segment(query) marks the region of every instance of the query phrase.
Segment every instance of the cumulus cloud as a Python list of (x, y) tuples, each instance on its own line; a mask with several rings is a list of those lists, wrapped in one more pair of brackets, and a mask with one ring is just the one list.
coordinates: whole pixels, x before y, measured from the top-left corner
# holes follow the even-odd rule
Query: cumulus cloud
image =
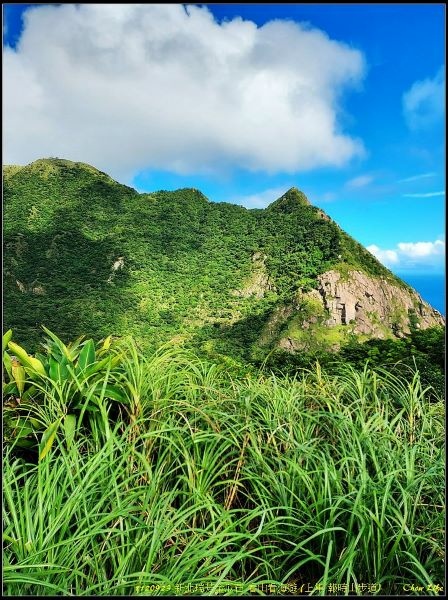
[(405, 268), (409, 268), (426, 266), (429, 268), (443, 265), (445, 254), (445, 241), (439, 239), (432, 242), (399, 242), (394, 249), (382, 249), (375, 245), (367, 246), (367, 249), (382, 263), (386, 266)]
[(412, 258), (424, 258), (435, 255), (436, 256), (443, 256), (445, 252), (445, 242), (441, 240), (437, 240), (434, 242), (427, 242), (405, 243), (403, 242), (398, 244), (398, 248), (401, 254), (404, 256)]
[(364, 187), (365, 187), (370, 184), (373, 180), (373, 176), (369, 175), (362, 175), (349, 180), (345, 185), (345, 187), (349, 189), (358, 189)]
[(394, 250), (380, 249), (377, 245), (371, 244), (373, 245), (367, 246), (367, 250), (368, 250), (382, 263), (386, 266), (397, 264), (399, 260), (397, 252)]
[(240, 18), (219, 24), (206, 7), (175, 5), (74, 4), (31, 7), (24, 15), (25, 27), (17, 49), (4, 48), (4, 162), (24, 164), (39, 157), (56, 156), (89, 162), (115, 175), (128, 175), (147, 168), (167, 169), (183, 174), (235, 166), (251, 170), (294, 172), (324, 165), (342, 165), (363, 153), (362, 143), (341, 131), (338, 120), (342, 92), (360, 85), (364, 72), (364, 58), (359, 51), (330, 38), (323, 31), (290, 21), (270, 21), (261, 27)]
[(241, 205), (247, 208), (265, 208), (270, 204), (282, 196), (292, 185), (285, 185), (281, 187), (270, 188), (253, 194), (232, 197), (229, 201), (235, 204)]
[(403, 113), (407, 124), (410, 129), (415, 130), (427, 129), (438, 123), (444, 117), (445, 103), (445, 70), (442, 66), (433, 79), (427, 79), (414, 82), (410, 89), (403, 94), (402, 102), (403, 104)]

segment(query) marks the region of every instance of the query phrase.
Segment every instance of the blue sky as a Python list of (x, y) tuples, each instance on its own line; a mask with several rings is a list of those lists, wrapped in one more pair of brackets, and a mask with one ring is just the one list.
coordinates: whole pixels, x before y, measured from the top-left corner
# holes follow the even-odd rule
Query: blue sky
[(395, 272), (443, 272), (445, 251), (445, 30), (445, 6), (440, 4), (264, 5), (227, 4), (154, 6), (150, 5), (4, 5), (4, 161), (23, 164), (48, 155), (88, 162), (141, 191), (193, 187), (201, 189), (211, 200), (234, 202), (253, 208), (267, 205), (294, 185)]

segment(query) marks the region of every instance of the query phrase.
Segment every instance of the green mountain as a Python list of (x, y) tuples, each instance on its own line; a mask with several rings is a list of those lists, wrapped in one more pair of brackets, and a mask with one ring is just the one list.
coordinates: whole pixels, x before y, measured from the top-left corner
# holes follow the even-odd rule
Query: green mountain
[(196, 188), (140, 194), (87, 164), (58, 159), (40, 159), (24, 167), (4, 166), (4, 328), (13, 328), (16, 340), (33, 350), (41, 339), (42, 323), (67, 341), (84, 334), (98, 338), (106, 336), (132, 334), (146, 349), (170, 340), (212, 354), (231, 355), (248, 359), (261, 357), (277, 346), (291, 352), (318, 348), (337, 349), (348, 339), (395, 338), (415, 329), (444, 324), (444, 318), (383, 265), (294, 187), (265, 209), (248, 209), (228, 203), (212, 203)]

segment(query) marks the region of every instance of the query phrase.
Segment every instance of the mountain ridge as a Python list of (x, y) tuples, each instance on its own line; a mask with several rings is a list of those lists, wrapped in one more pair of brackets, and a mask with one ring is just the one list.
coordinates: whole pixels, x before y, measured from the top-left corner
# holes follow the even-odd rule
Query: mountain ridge
[[(212, 352), (251, 355), (281, 346), (295, 352), (312, 344), (313, 338), (332, 350), (343, 344), (353, 334), (364, 340), (370, 337), (400, 337), (416, 326), (424, 328), (445, 322), (413, 289), (378, 262), (376, 258), (340, 228), (323, 210), (312, 205), (304, 193), (293, 186), (265, 209), (249, 209), (228, 203), (212, 202), (196, 188), (142, 193), (117, 182), (91, 165), (60, 159), (40, 159), (27, 166), (4, 166), (4, 243), (5, 325), (16, 329), (25, 342), (36, 341), (42, 323), (69, 339), (81, 334), (100, 335), (132, 333), (146, 345), (156, 345), (180, 336), (186, 343)], [(358, 282), (363, 278), (372, 296), (359, 298)], [(394, 298), (401, 297), (401, 306), (394, 306)], [(269, 322), (277, 322), (269, 335)], [(328, 283), (332, 293), (324, 292)]]

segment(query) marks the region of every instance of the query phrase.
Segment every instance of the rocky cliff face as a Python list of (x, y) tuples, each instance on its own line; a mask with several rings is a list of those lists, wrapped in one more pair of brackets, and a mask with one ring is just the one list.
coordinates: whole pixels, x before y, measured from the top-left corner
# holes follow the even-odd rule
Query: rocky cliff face
[(445, 318), (422, 299), (420, 295), (411, 288), (404, 285), (395, 285), (383, 278), (372, 277), (361, 271), (351, 270), (343, 275), (334, 269), (319, 275), (317, 288), (299, 296), (296, 305), (272, 316), (264, 335), (278, 327), (279, 321), (283, 320), (283, 328), (278, 338), (278, 346), (290, 352), (310, 349), (316, 341), (323, 348), (338, 350), (349, 334), (383, 339), (395, 337), (402, 337), (410, 332), (412, 327), (423, 329), (434, 326), (445, 326)]
[(410, 326), (414, 325), (418, 328), (424, 329), (433, 326), (446, 324), (443, 316), (424, 301), (419, 294), (410, 288), (397, 286), (392, 284), (384, 279), (377, 279), (359, 271), (351, 271), (345, 278), (335, 269), (319, 275), (319, 287), (308, 294), (320, 301), (328, 314), (325, 324), (330, 327), (337, 325), (354, 325), (354, 333), (360, 333), (380, 338), (385, 337), (385, 329), (392, 331), (396, 335), (400, 336), (410, 332)]
[(376, 338), (383, 339), (403, 336), (410, 333), (412, 328), (425, 329), (429, 327), (446, 325), (444, 317), (421, 298), (417, 292), (404, 284), (395, 284), (383, 278), (376, 278), (357, 270), (349, 270), (343, 274), (336, 270), (330, 270), (318, 276), (318, 287), (306, 293), (299, 293), (294, 304), (284, 305), (275, 309), (268, 320), (258, 341), (261, 346), (275, 345), (292, 353), (317, 347), (329, 350), (338, 350), (351, 335), (358, 335), (361, 339)]
[[(336, 351), (355, 334), (361, 341), (371, 338), (385, 339), (404, 336), (411, 333), (411, 329), (426, 329), (430, 327), (446, 325), (444, 317), (427, 303), (415, 290), (390, 275), (388, 279), (372, 276), (362, 271), (354, 269), (346, 269), (342, 272), (333, 268), (318, 276), (318, 286), (309, 292), (299, 292), (293, 303), (282, 303), (274, 308), (264, 326), (258, 339), (260, 347), (277, 346), (292, 353), (317, 348)], [(253, 272), (242, 289), (232, 291), (236, 296), (263, 298), (266, 293), (275, 289), (266, 272), (264, 262), (266, 257), (258, 252), (253, 258)]]

